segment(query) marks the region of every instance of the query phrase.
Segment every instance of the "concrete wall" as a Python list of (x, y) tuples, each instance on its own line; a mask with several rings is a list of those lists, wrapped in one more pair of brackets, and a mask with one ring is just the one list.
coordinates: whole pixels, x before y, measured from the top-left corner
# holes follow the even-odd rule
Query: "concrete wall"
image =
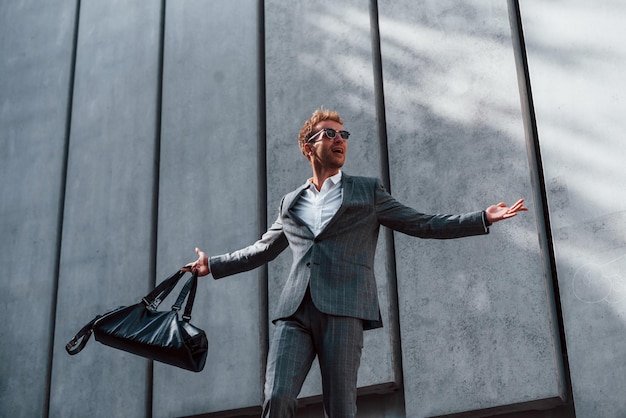
[(4, 289), (0, 294), (0, 316), (4, 319), (0, 331), (0, 415), (29, 417), (41, 415), (47, 408), (52, 330), (54, 325), (56, 283), (59, 253), (60, 220), (63, 198), (68, 111), (71, 94), (72, 46), (76, 7), (73, 2), (53, 1), (42, 4), (36, 1), (0, 3), (0, 130), (0, 265), (3, 272), (2, 284)]
[[(489, 236), (450, 241), (424, 241), (382, 230), (375, 264), (385, 328), (367, 333), (359, 381), (359, 417), (485, 416), (534, 417), (578, 416), (583, 417), (621, 417), (625, 414), (623, 357), (625, 249), (623, 143), (624, 85), (619, 70), (626, 62), (623, 22), (626, 10), (619, 2), (522, 2), (440, 0), (238, 1), (53, 1), (42, 4), (30, 1), (0, 3), (0, 263), (5, 291), (1, 293), (0, 416), (258, 416), (272, 307), (291, 261), (288, 251), (267, 267), (219, 281), (202, 280), (192, 322), (208, 331), (211, 352), (204, 371), (196, 374), (151, 362), (92, 342), (76, 357), (66, 355), (63, 344), (90, 318), (118, 305), (136, 303), (153, 285), (193, 258), (195, 245), (213, 254), (239, 248), (255, 240), (274, 219), (280, 197), (306, 180), (310, 171), (295, 142), (301, 123), (319, 106), (339, 110), (352, 134), (346, 173), (381, 177), (398, 199), (425, 212), (462, 212), (525, 196), (530, 212), (492, 228)], [(320, 377), (315, 367), (302, 390), (301, 417), (320, 417)]]
[(78, 405), (82, 414), (98, 416), (105, 408), (111, 411), (124, 410), (130, 416), (140, 416), (150, 401), (148, 361), (140, 361), (105, 350), (88, 350), (84, 356), (73, 358), (64, 353), (62, 341), (76, 329), (76, 320), (133, 302), (131, 296), (145, 294), (151, 287), (154, 255), (152, 244), (154, 237), (155, 176), (158, 138), (160, 27), (160, 3), (154, 2), (129, 4), (123, 1), (81, 2), (78, 30), (65, 195), (61, 234), (60, 263), (57, 302), (55, 343), (53, 350), (50, 415), (60, 417), (78, 415)]
[[(195, 258), (194, 245), (213, 255), (256, 241), (264, 219), (260, 217), (258, 185), (259, 171), (258, 155), (262, 150), (258, 126), (259, 110), (258, 47), (259, 19), (256, 1), (238, 0), (226, 3), (201, 1), (167, 2), (165, 21), (162, 124), (159, 185), (157, 277), (165, 277), (178, 267)], [(154, 384), (154, 417), (188, 415), (257, 406), (260, 398), (261, 364), (266, 352), (258, 329), (268, 326), (260, 313), (261, 299), (258, 272), (248, 272), (223, 281), (201, 280), (192, 321), (209, 334), (210, 354), (203, 373), (196, 374), (155, 363)]]
[[(533, 199), (518, 90), (507, 5), (503, 2), (465, 2), (435, 0), (421, 3), (419, 9), (409, 2), (379, 2), (382, 59), (384, 79), (392, 191), (397, 198), (428, 213), (479, 210), (499, 201), (513, 202), (524, 196), (532, 209), (541, 204)], [(433, 416), (520, 403), (531, 403), (536, 407), (559, 402), (565, 391), (551, 296), (546, 290), (548, 277), (544, 274), (535, 215), (533, 211), (517, 219), (492, 227), (490, 236), (453, 241), (419, 241), (403, 235), (396, 235), (396, 252), (407, 416)]]
[(604, 1), (592, 5), (581, 1), (569, 2), (562, 1), (550, 2), (523, 2), (522, 17), (526, 33), (528, 59), (543, 163), (549, 212), (574, 398), (577, 414), (582, 417), (617, 417), (626, 415), (626, 403), (622, 388), (626, 386), (624, 363), (626, 348), (623, 343), (626, 327), (626, 173), (624, 163), (626, 144), (624, 140), (626, 104), (624, 100), (626, 81), (619, 75), (626, 64), (626, 47), (623, 41), (626, 31), (622, 23), (626, 17), (626, 7), (620, 2)]

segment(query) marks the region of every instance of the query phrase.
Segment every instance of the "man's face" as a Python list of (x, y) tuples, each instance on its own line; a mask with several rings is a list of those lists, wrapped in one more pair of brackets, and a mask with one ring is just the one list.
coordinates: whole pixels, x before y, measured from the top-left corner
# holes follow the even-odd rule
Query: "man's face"
[(315, 137), (315, 139), (308, 144), (308, 146), (312, 154), (310, 158), (313, 158), (312, 164), (328, 169), (339, 169), (344, 165), (347, 151), (347, 141), (340, 136), (339, 131), (344, 130), (343, 125), (335, 121), (330, 120), (326, 120), (315, 125), (314, 134), (325, 128), (330, 128), (336, 131), (335, 138), (330, 139), (325, 132), (322, 133)]

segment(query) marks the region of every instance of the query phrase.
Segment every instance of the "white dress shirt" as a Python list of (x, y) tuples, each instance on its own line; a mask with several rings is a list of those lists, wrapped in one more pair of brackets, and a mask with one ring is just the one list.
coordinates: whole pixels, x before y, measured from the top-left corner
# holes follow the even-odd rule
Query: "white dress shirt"
[(306, 224), (316, 237), (322, 231), (336, 213), (341, 205), (343, 196), (343, 191), (341, 179), (343, 174), (340, 170), (337, 174), (325, 180), (319, 192), (311, 181), (312, 179), (307, 180), (308, 187), (304, 190), (295, 204), (293, 210), (298, 217)]

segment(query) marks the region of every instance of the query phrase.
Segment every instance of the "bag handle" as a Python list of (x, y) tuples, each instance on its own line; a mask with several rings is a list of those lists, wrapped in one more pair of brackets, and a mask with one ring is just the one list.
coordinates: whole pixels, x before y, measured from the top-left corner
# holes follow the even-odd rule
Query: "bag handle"
[(185, 285), (181, 291), (176, 301), (172, 307), (172, 309), (177, 311), (181, 309), (182, 304), (187, 296), (187, 301), (182, 319), (187, 322), (190, 321), (197, 288), (197, 282), (198, 276), (197, 272), (194, 272), (191, 278), (187, 281)]
[(93, 332), (93, 324), (103, 315), (98, 315), (87, 324), (66, 344), (65, 349), (69, 355), (74, 355), (80, 352), (84, 348), (91, 336)]
[(183, 276), (186, 272), (181, 269), (176, 272), (162, 282), (156, 287), (147, 295), (141, 300), (149, 309), (156, 310), (161, 303), (171, 292), (174, 289), (178, 282)]

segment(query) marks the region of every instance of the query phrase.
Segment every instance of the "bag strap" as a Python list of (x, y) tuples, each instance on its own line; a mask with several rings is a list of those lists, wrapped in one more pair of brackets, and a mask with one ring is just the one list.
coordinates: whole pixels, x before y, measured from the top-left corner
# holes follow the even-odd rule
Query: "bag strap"
[(93, 332), (92, 328), (94, 324), (103, 315), (97, 315), (94, 319), (87, 324), (66, 344), (65, 349), (69, 355), (74, 355), (80, 352), (84, 348), (91, 336)]
[(151, 309), (156, 310), (160, 304), (171, 292), (186, 272), (182, 270), (179, 270), (173, 274), (162, 282), (156, 287), (147, 295), (141, 300), (147, 307)]
[(180, 293), (176, 301), (172, 307), (172, 309), (177, 311), (181, 309), (183, 302), (187, 296), (187, 301), (184, 312), (182, 318), (184, 321), (188, 322), (190, 321), (197, 288), (197, 282), (198, 276), (196, 271), (186, 283)]

